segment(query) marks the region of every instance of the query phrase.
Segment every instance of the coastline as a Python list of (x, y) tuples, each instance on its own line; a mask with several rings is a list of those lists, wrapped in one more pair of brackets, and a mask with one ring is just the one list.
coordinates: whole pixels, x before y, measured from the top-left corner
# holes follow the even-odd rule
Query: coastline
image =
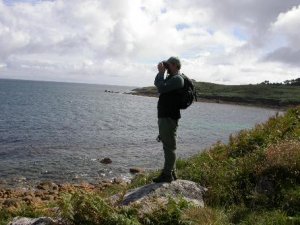
[[(263, 104), (258, 102), (256, 103), (245, 102), (239, 101), (240, 102), (234, 101), (227, 101), (218, 99), (198, 97), (197, 102), (200, 103), (210, 103), (225, 104), (236, 105), (254, 107), (265, 108), (270, 109), (274, 109), (282, 111), (286, 111), (291, 107), (295, 107), (298, 105), (289, 105), (283, 106), (273, 105)], [(126, 92), (123, 94), (136, 95), (136, 96), (153, 97), (158, 98), (158, 94), (151, 93), (135, 92)]]

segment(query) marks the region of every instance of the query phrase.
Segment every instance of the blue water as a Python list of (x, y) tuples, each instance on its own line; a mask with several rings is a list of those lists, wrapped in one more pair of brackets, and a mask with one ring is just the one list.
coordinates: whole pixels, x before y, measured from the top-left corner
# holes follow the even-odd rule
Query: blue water
[[(156, 106), (157, 98), (129, 95), (123, 93), (130, 91), (134, 87), (128, 87), (86, 84), (9, 80), (0, 79), (0, 180), (5, 180), (6, 184), (13, 185), (18, 182), (35, 182), (41, 180), (51, 180), (59, 182), (73, 182), (83, 181), (96, 182), (100, 179), (120, 176), (129, 177), (129, 167), (141, 167), (146, 169), (159, 169), (163, 163), (163, 154), (161, 144), (156, 142), (157, 130)], [(242, 129), (251, 128), (257, 123), (263, 122), (270, 116), (276, 114), (275, 110), (262, 108), (210, 103), (196, 103), (186, 110), (182, 111), (182, 118), (179, 122), (178, 135), (178, 147), (177, 152), (179, 157), (188, 157), (219, 141), (227, 142), (229, 135)], [(112, 159), (112, 164), (104, 165), (98, 161), (106, 156)], [(104, 90), (112, 90), (120, 93), (109, 93)]]

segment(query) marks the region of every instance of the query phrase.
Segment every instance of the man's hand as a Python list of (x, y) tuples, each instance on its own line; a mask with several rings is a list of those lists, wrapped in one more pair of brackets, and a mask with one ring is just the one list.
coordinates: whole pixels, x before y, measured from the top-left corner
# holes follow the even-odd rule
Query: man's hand
[(159, 73), (164, 74), (166, 70), (166, 69), (161, 61), (157, 66)]

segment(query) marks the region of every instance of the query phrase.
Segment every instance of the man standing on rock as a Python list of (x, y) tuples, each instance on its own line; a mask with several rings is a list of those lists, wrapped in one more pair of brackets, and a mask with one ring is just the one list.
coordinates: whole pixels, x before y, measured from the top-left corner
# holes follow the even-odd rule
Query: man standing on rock
[[(183, 88), (184, 84), (184, 80), (182, 76), (180, 76), (181, 62), (177, 57), (171, 57), (166, 61), (160, 62), (157, 67), (158, 69), (158, 73), (155, 79), (154, 83), (159, 93), (159, 98), (157, 107), (158, 111), (158, 118), (159, 136), (158, 138), (162, 141), (164, 153), (164, 158), (165, 158), (163, 170), (159, 176), (153, 179), (154, 182), (171, 182), (177, 179), (176, 174), (175, 168), (176, 156), (176, 133), (178, 125), (178, 121), (181, 117), (180, 110), (178, 106), (178, 95), (177, 90)], [(164, 75), (167, 70), (167, 75), (165, 79)]]

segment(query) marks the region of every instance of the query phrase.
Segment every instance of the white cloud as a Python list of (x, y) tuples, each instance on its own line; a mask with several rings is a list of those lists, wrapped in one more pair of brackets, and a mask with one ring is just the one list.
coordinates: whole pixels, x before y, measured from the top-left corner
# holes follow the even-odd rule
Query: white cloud
[(172, 54), (183, 58), (183, 72), (198, 80), (225, 83), (257, 83), (267, 79), (274, 81), (281, 81), (291, 78), (296, 75), (299, 63), (293, 59), (298, 53), (289, 51), (292, 47), (299, 46), (299, 34), (295, 28), (299, 27), (300, 10), (295, 1), (266, 0), (262, 2), (258, 0), (236, 2), (227, 0), (223, 2), (204, 0), (157, 0), (153, 1), (145, 0), (82, 0), (26, 1), (12, 1), (8, 4), (0, 0), (0, 77), (11, 77), (15, 78), (103, 83), (144, 86), (153, 84), (153, 79), (156, 72), (156, 63), (160, 60), (167, 58)]
[(283, 35), (290, 43), (290, 45), (294, 46), (294, 47), (299, 49), (300, 47), (299, 38), (300, 40), (300, 34), (298, 30), (300, 26), (300, 5), (296, 7), (294, 7), (290, 10), (286, 12), (280, 13), (276, 21), (273, 23), (271, 28), (274, 33), (277, 33)]

